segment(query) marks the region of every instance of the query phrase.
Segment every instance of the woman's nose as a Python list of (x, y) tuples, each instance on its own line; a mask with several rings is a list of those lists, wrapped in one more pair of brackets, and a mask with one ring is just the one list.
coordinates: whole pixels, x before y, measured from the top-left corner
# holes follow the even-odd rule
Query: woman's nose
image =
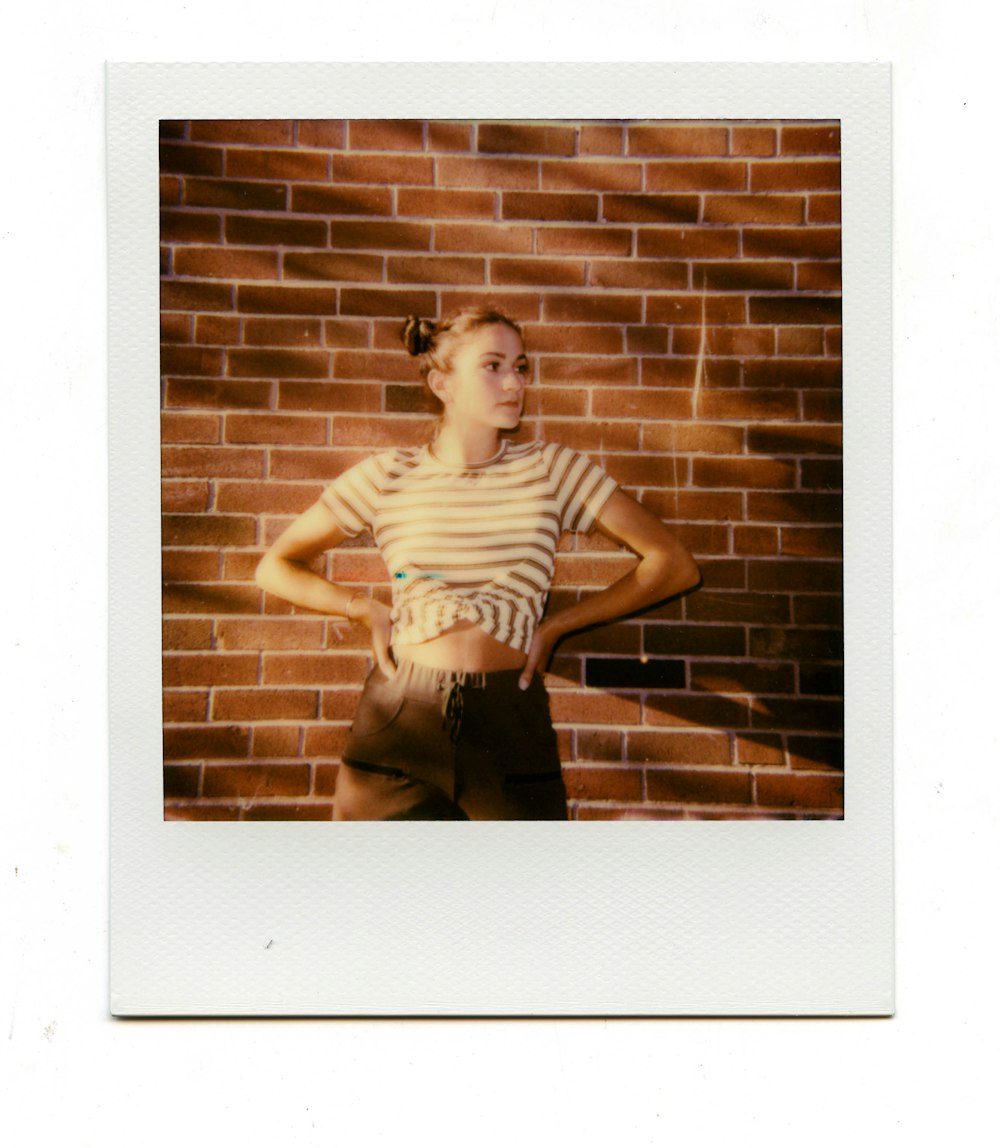
[(523, 385), (523, 379), (519, 372), (513, 370), (506, 373), (503, 381), (504, 389), (510, 391), (519, 391)]

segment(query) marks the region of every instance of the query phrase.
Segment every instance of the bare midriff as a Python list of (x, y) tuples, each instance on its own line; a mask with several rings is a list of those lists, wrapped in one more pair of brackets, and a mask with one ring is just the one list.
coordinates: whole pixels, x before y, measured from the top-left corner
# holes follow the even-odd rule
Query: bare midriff
[(490, 672), (509, 669), (520, 669), (526, 662), (526, 654), (495, 639), (474, 623), (462, 620), (443, 633), (425, 642), (394, 646), (395, 656), (432, 668), (455, 672)]

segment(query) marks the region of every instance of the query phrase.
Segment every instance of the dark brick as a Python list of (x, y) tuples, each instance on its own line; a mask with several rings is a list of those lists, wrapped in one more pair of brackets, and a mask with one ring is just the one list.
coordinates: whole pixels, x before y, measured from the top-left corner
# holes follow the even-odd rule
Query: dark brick
[(585, 661), (585, 684), (590, 687), (637, 689), (683, 689), (686, 683), (685, 664), (680, 660), (625, 658), (601, 658), (587, 657)]

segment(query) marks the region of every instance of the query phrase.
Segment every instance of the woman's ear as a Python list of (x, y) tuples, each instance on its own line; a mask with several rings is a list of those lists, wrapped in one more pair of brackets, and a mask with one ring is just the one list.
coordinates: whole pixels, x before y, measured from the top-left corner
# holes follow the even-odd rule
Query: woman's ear
[(450, 396), (450, 390), (448, 386), (448, 376), (436, 368), (432, 368), (428, 373), (427, 378), (427, 383), (432, 393), (444, 404)]

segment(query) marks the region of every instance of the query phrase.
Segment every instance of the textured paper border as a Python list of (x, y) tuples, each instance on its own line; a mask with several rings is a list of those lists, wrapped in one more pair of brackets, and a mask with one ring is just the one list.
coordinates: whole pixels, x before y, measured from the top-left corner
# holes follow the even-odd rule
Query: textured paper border
[[(889, 68), (866, 65), (491, 64), (108, 65), (111, 502), (111, 1011), (117, 1015), (880, 1015), (892, 1012), (890, 229)], [(191, 118), (839, 118), (842, 128), (844, 213), (846, 792), (843, 822), (635, 822), (544, 824), (179, 823), (162, 821), (159, 556), (158, 120)]]

